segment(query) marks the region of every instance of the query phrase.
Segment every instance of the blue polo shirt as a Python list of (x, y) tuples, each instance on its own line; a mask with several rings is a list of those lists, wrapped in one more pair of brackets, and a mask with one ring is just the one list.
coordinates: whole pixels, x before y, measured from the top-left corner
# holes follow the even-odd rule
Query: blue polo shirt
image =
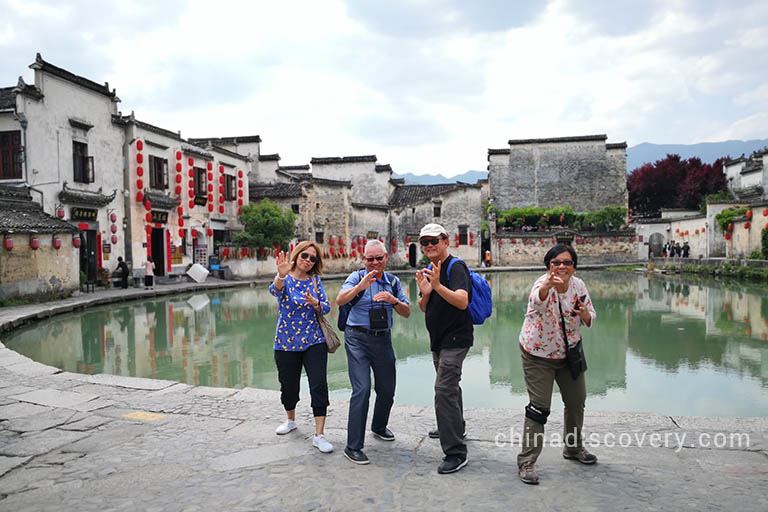
[[(384, 302), (373, 301), (373, 297), (380, 291), (384, 291), (388, 292), (394, 296), (401, 302), (410, 305), (408, 300), (404, 293), (399, 279), (395, 276), (386, 272), (382, 274), (382, 279), (372, 283), (370, 287), (365, 290), (360, 300), (351, 308), (347, 323), (348, 326), (356, 326), (370, 329), (369, 313), (367, 312), (372, 308), (381, 308), (386, 310), (387, 314), (388, 329), (392, 329), (392, 313), (394, 309), (394, 305)], [(363, 269), (352, 273), (345, 281), (341, 288), (342, 291), (354, 288), (368, 272)]]

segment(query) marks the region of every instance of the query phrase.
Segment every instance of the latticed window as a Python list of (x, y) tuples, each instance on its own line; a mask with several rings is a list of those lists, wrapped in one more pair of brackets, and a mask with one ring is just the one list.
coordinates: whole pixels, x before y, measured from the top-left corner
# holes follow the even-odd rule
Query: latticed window
[(0, 179), (22, 179), (21, 152), (21, 131), (7, 131), (5, 132), (0, 132)]
[(168, 163), (167, 159), (162, 158), (150, 155), (149, 158), (149, 168), (150, 188), (154, 189), (163, 190), (168, 189)]
[(88, 145), (85, 143), (73, 141), (73, 181), (80, 183), (94, 183), (94, 162), (93, 157), (88, 155)]

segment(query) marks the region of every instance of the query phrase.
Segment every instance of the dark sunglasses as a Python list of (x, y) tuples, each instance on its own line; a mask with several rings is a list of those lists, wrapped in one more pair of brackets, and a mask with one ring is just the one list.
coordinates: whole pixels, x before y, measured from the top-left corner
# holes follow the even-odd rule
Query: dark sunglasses
[(570, 267), (574, 265), (574, 262), (571, 260), (563, 260), (561, 261), (552, 261), (551, 260), (550, 265), (554, 267), (559, 266), (563, 266)]
[(426, 247), (431, 244), (432, 245), (437, 245), (441, 240), (442, 242), (443, 238), (435, 238), (431, 239), (424, 239), (420, 240), (420, 242), (421, 246)]
[(300, 257), (305, 260), (309, 258), (310, 262), (314, 263), (317, 261), (317, 257), (315, 256), (310, 255), (307, 253), (302, 253), (301, 252)]
[(367, 257), (363, 258), (369, 263), (371, 263), (375, 260), (379, 262), (383, 261), (385, 256), (381, 255), (379, 256), (371, 257)]

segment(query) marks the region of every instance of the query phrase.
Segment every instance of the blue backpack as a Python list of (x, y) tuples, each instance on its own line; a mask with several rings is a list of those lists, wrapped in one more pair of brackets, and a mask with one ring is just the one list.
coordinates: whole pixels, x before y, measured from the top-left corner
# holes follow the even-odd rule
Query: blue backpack
[[(468, 307), (472, 320), (473, 324), (478, 325), (483, 324), (485, 320), (491, 316), (493, 307), (491, 289), (487, 280), (467, 267), (469, 272), (471, 284), (471, 290), (470, 301)], [(456, 257), (452, 257), (446, 270), (446, 276), (449, 280), (451, 268), (456, 261), (464, 261)], [(431, 262), (427, 267), (431, 269)]]
[[(349, 314), (353, 306), (357, 304), (365, 292), (365, 290), (357, 295), (349, 302), (339, 307), (339, 314), (337, 322), (337, 327), (340, 331), (344, 332)], [(394, 275), (387, 272), (383, 272), (389, 282), (394, 282)], [(393, 291), (397, 297), (398, 292), (393, 285)], [(365, 270), (366, 269), (359, 269), (358, 273)]]

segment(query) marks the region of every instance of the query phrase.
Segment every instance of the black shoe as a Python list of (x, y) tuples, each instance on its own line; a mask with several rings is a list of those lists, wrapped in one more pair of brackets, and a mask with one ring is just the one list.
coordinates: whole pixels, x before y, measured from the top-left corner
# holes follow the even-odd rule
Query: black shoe
[[(439, 437), (439, 431), (437, 428), (433, 429), (428, 432), (428, 436), (429, 438), (438, 439)], [(461, 439), (466, 439), (467, 435), (466, 429), (461, 435)]]
[(344, 456), (352, 462), (359, 465), (366, 465), (370, 463), (368, 458), (362, 450), (352, 450), (345, 447), (344, 452)]
[(468, 458), (466, 456), (462, 457), (457, 455), (450, 455), (445, 457), (441, 464), (439, 466), (437, 470), (439, 474), (447, 474), (459, 471), (461, 469), (466, 466), (468, 462)]
[(563, 451), (563, 458), (571, 460), (577, 460), (577, 461), (587, 465), (595, 464), (597, 461), (597, 457), (593, 454), (590, 453), (583, 447), (574, 452), (569, 452), (567, 449)]
[(374, 437), (380, 440), (385, 441), (395, 441), (395, 436), (389, 429), (385, 427), (384, 431), (372, 431)]

